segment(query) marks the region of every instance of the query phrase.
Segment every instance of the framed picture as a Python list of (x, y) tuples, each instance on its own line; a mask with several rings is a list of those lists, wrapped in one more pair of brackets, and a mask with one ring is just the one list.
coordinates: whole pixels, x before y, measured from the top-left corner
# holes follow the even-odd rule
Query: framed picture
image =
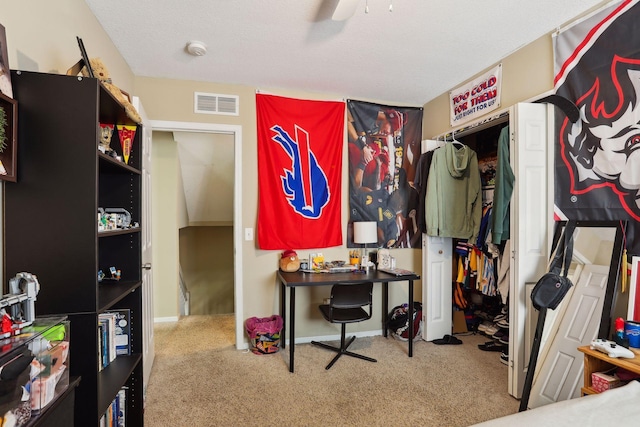
[(17, 102), (13, 99), (0, 92), (0, 179), (15, 182), (17, 179), (16, 171), (17, 163)]
[(632, 264), (631, 277), (629, 287), (629, 298), (628, 307), (627, 320), (640, 321), (640, 256), (633, 256), (631, 263)]
[(5, 27), (0, 24), (0, 92), (9, 98), (13, 98), (13, 94), (12, 90), (10, 70), (8, 58), (8, 52), (7, 47)]

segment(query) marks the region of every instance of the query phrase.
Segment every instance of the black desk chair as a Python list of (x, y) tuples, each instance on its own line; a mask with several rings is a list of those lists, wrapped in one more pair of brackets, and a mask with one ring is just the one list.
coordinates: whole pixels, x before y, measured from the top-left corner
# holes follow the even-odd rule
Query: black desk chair
[[(352, 344), (356, 337), (354, 335), (347, 343), (345, 338), (346, 332), (346, 324), (363, 321), (371, 318), (372, 302), (372, 294), (373, 282), (366, 282), (364, 283), (342, 284), (333, 285), (331, 292), (331, 298), (329, 304), (320, 305), (319, 308), (324, 318), (331, 323), (337, 323), (341, 324), (341, 343), (339, 348), (320, 342), (312, 341), (311, 344), (319, 346), (334, 351), (338, 353), (326, 367), (327, 370), (331, 368), (336, 361), (343, 355), (346, 355), (372, 362), (377, 362), (375, 359), (348, 351), (348, 347)], [(362, 308), (368, 306), (368, 311)]]

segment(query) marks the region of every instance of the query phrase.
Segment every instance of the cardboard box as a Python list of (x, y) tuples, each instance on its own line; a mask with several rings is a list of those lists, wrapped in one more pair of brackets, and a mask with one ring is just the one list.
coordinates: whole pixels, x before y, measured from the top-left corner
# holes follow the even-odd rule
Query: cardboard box
[(592, 388), (598, 392), (603, 392), (610, 389), (618, 387), (623, 385), (619, 378), (614, 375), (610, 375), (609, 373), (601, 372), (592, 373)]

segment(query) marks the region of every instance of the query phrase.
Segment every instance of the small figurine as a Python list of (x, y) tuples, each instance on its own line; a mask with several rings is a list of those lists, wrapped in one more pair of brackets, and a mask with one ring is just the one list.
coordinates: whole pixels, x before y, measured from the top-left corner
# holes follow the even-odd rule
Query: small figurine
[(101, 132), (100, 135), (100, 141), (98, 147), (101, 152), (108, 155), (112, 155), (113, 150), (110, 147), (111, 140), (114, 129), (114, 125), (110, 124), (106, 124), (100, 123)]
[(116, 280), (120, 280), (121, 274), (121, 270), (117, 270), (116, 267), (112, 267), (114, 266), (110, 267), (111, 279)]

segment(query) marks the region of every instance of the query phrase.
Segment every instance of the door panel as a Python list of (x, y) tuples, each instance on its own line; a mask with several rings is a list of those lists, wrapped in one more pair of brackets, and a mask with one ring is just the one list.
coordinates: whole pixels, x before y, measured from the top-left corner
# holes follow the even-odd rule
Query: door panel
[(133, 103), (142, 118), (142, 183), (142, 247), (141, 254), (143, 267), (142, 271), (143, 325), (143, 389), (146, 389), (155, 355), (154, 346), (154, 311), (153, 288), (152, 251), (151, 204), (151, 139), (152, 133), (150, 124), (138, 97), (133, 97)]
[(558, 401), (579, 397), (583, 381), (583, 354), (576, 349), (581, 346), (589, 345), (592, 340), (596, 338), (600, 324), (610, 266), (594, 265), (585, 265), (578, 281), (574, 287), (573, 292), (559, 323), (559, 330), (549, 346), (548, 356), (542, 364), (538, 364), (538, 370), (532, 386), (528, 408), (534, 408)]
[(424, 235), (423, 240), (423, 253), (428, 255), (423, 256), (423, 321), (423, 340), (431, 341), (452, 333), (452, 292), (451, 283), (452, 261), (452, 238), (433, 237)]
[(547, 157), (548, 143), (547, 106), (543, 104), (532, 104), (523, 103), (515, 105), (510, 123), (511, 135), (510, 148), (511, 162), (515, 176), (514, 190), (511, 202), (511, 260), (509, 296), (509, 314), (510, 318), (509, 339), (508, 393), (520, 399), (524, 384), (529, 356), (526, 350), (525, 335), (527, 297), (526, 284), (536, 282), (545, 272), (548, 259), (548, 231), (553, 218), (548, 201), (549, 184)]

